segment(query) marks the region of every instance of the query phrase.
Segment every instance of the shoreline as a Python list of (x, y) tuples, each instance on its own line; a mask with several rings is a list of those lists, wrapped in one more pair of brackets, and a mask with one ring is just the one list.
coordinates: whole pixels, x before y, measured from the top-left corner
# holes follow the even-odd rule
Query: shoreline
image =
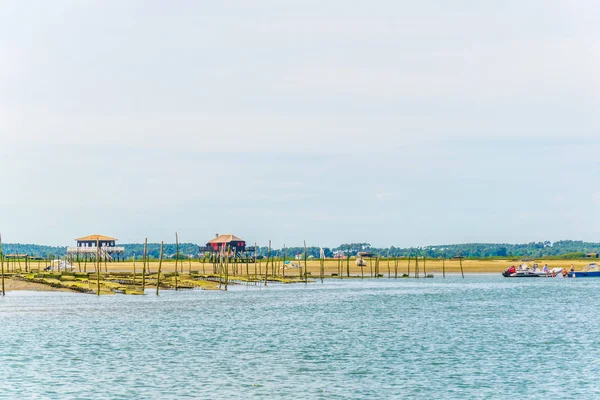
[[(324, 278), (341, 280), (339, 274), (341, 268), (342, 279), (367, 279), (376, 277), (376, 260), (367, 260), (367, 267), (357, 267), (354, 259), (340, 261), (331, 259), (324, 262)], [(500, 274), (512, 265), (517, 266), (521, 263), (510, 260), (462, 260), (464, 275), (491, 275)], [(461, 275), (460, 260), (443, 260), (436, 259), (425, 260), (419, 259), (419, 276), (434, 274), (435, 278), (441, 277), (445, 266), (445, 273), (450, 276)], [(10, 275), (5, 277), (5, 291), (55, 291), (76, 293), (79, 291), (66, 287), (54, 287), (48, 284), (18, 279), (11, 279)], [(266, 260), (262, 260), (254, 264), (229, 264), (231, 285), (235, 285), (236, 278), (244, 279), (249, 277), (254, 280), (261, 281), (265, 274)], [(132, 261), (102, 264), (102, 274), (128, 274), (132, 277), (135, 269), (137, 281), (141, 281), (140, 264), (136, 263), (135, 268)], [(205, 275), (213, 274), (213, 264), (195, 261), (179, 264), (180, 277), (182, 281), (190, 277), (189, 272)], [(539, 266), (548, 264), (549, 268), (561, 267), (568, 268), (572, 263), (578, 272), (593, 260), (542, 260), (536, 261)], [(390, 260), (389, 271), (390, 277), (388, 278), (388, 263), (386, 259), (380, 259), (377, 273), (384, 279), (394, 279), (396, 271), (396, 260)], [(408, 279), (401, 277), (409, 272), (412, 279), (415, 272), (415, 260), (410, 260), (410, 266), (407, 259), (400, 259), (397, 263), (397, 279)], [(275, 271), (279, 279), (284, 272), (286, 279), (298, 279), (299, 268), (282, 268), (283, 262), (275, 261)], [(93, 264), (75, 263), (73, 272), (88, 274), (93, 287), (94, 274)], [(311, 280), (318, 279), (320, 272), (320, 261), (313, 259), (307, 262), (308, 275)], [(162, 263), (161, 275), (172, 277), (175, 267), (175, 261), (166, 261)], [(158, 262), (149, 262), (146, 285), (147, 289), (155, 288), (149, 274), (157, 272)], [(193, 283), (196, 287), (207, 290), (217, 289), (217, 282), (203, 281)], [(32, 263), (29, 268), (35, 273), (42, 265)], [(137, 292), (140, 285), (129, 284), (130, 288)], [(269, 276), (273, 271), (273, 262), (269, 263)], [(168, 279), (164, 277), (161, 280), (161, 287)], [(292, 262), (304, 265), (304, 260)], [(351, 277), (347, 276), (349, 266)], [(131, 277), (124, 277), (127, 281)]]
[(77, 293), (74, 291), (69, 289), (63, 288), (55, 288), (44, 284), (32, 282), (17, 280), (9, 278), (5, 278), (5, 288), (6, 292), (17, 291), (23, 291), (46, 292), (68, 292)]

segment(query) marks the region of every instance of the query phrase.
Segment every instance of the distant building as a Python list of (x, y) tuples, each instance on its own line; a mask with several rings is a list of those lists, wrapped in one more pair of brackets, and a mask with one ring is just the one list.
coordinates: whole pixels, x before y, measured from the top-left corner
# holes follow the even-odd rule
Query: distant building
[(236, 251), (244, 251), (246, 246), (246, 242), (238, 237), (232, 234), (228, 234), (220, 235), (217, 234), (215, 238), (209, 241), (206, 246), (216, 252), (220, 250), (225, 250), (229, 247), (231, 249), (236, 249)]
[(254, 261), (255, 246), (247, 246), (244, 240), (232, 234), (221, 234), (223, 235), (216, 234), (214, 238), (207, 243), (206, 246), (199, 246), (199, 252), (201, 253), (208, 254), (210, 259), (214, 261), (220, 256), (224, 256), (234, 261), (245, 261), (250, 262)]
[(6, 254), (5, 257), (7, 259), (22, 259), (29, 258), (29, 255), (27, 254)]
[(96, 247), (97, 245), (100, 247), (114, 247), (117, 239), (111, 237), (100, 235), (91, 235), (80, 238), (76, 239), (77, 247)]
[(67, 250), (67, 255), (70, 261), (79, 261), (85, 259), (94, 259), (99, 255), (100, 260), (115, 261), (124, 260), (124, 247), (117, 247), (116, 244), (117, 239), (111, 237), (95, 234), (75, 239), (76, 243), (76, 247), (69, 247)]

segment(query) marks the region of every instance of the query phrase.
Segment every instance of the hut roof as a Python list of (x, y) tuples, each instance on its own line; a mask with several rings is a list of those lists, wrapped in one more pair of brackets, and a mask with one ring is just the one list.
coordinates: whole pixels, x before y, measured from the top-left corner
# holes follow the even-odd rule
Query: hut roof
[(209, 243), (228, 243), (234, 241), (243, 241), (243, 240), (236, 236), (232, 234), (223, 234), (225, 235), (220, 235), (208, 242)]
[(92, 235), (91, 235), (75, 239), (77, 241), (97, 241), (95, 240), (102, 241), (115, 241), (118, 239), (110, 237), (96, 234)]

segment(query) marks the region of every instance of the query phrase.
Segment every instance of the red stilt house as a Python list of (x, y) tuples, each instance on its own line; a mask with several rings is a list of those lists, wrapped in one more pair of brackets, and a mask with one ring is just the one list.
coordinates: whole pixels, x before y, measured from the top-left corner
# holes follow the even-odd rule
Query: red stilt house
[(234, 249), (238, 252), (244, 252), (246, 249), (246, 242), (238, 237), (234, 235), (230, 234), (219, 235), (217, 234), (215, 238), (208, 242), (207, 245), (213, 252), (217, 252), (221, 250), (226, 250), (228, 247), (233, 250)]
[[(255, 262), (255, 246), (247, 246), (245, 241), (232, 234), (227, 234), (221, 235), (217, 234), (215, 238), (211, 240), (204, 246), (199, 246), (199, 252), (209, 256), (209, 260), (214, 261), (218, 259), (219, 255), (227, 257), (231, 262)], [(226, 251), (229, 247), (229, 252)]]

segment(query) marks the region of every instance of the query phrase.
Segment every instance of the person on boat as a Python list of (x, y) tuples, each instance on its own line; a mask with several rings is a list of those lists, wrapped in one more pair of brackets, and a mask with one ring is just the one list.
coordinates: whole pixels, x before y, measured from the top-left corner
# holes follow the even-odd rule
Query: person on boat
[(553, 268), (552, 272), (552, 276), (553, 278), (556, 277), (556, 272)]
[(546, 263), (543, 267), (542, 271), (544, 272), (547, 277), (549, 275), (549, 271), (548, 266)]
[(574, 266), (575, 265), (571, 264), (570, 272), (570, 276), (574, 278), (575, 276), (574, 271), (575, 273), (574, 269)]
[(563, 268), (562, 270), (562, 274), (563, 278), (568, 276), (566, 275), (568, 274), (566, 268)]
[(508, 273), (511, 274), (516, 273), (516, 269), (514, 265), (513, 265), (508, 269)]

